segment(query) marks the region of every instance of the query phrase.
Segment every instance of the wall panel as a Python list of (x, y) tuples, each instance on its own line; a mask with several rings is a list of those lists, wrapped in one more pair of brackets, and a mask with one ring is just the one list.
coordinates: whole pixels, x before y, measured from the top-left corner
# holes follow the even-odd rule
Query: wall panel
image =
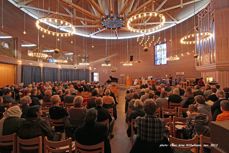
[(16, 70), (16, 66), (15, 65), (7, 64), (0, 64), (0, 87), (6, 86), (7, 85), (11, 85), (15, 83)]

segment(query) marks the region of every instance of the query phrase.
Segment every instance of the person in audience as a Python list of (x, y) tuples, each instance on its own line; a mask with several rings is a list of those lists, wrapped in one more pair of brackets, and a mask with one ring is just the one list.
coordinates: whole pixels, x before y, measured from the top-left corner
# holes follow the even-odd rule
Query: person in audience
[(194, 88), (193, 95), (194, 97), (198, 95), (203, 95), (203, 91), (201, 91), (201, 86), (197, 85), (195, 85)]
[(215, 87), (211, 88), (212, 93), (210, 93), (212, 94), (208, 96), (208, 100), (210, 100), (215, 103), (218, 99), (217, 95), (216, 97), (217, 88), (213, 88)]
[(95, 89), (93, 89), (91, 93), (91, 95), (88, 101), (87, 105), (87, 109), (93, 108), (96, 107), (96, 103), (95, 102), (97, 98), (98, 97), (99, 97), (98, 91)]
[(217, 101), (211, 106), (212, 120), (215, 121), (218, 114), (219, 115), (221, 113), (222, 113), (220, 108), (220, 104), (222, 100), (226, 100), (224, 91), (222, 90), (218, 90), (216, 93), (217, 98), (218, 96), (218, 101)]
[(103, 101), (103, 106), (104, 108), (109, 109), (113, 108), (113, 116), (116, 120), (117, 118), (117, 113), (114, 113), (118, 111), (116, 111), (116, 107), (114, 99), (111, 95), (110, 97), (110, 90), (108, 89), (106, 89), (104, 93), (104, 96), (102, 97)]
[(75, 95), (72, 95), (69, 89), (68, 88), (65, 92), (64, 100), (64, 104), (69, 103), (73, 103), (73, 101), (75, 97)]
[(15, 101), (12, 97), (12, 93), (10, 89), (4, 89), (3, 92), (3, 104), (7, 106), (11, 104), (10, 103), (14, 102)]
[(179, 90), (180, 92), (179, 88), (174, 88), (171, 95), (168, 97), (168, 105), (171, 103), (180, 103), (182, 100), (181, 96), (180, 98), (180, 94)]
[(41, 109), (39, 105), (33, 105), (35, 106), (30, 106), (30, 108), (28, 110), (25, 121), (24, 120), (22, 124), (20, 127), (17, 132), (17, 136), (18, 136), (23, 139), (27, 139), (34, 138), (40, 136), (47, 136), (49, 140), (55, 140), (55, 134), (51, 127), (50, 127), (48, 123), (40, 118), (41, 116)]
[[(60, 107), (60, 104), (61, 100), (59, 96), (60, 95), (53, 95), (51, 98), (51, 102), (53, 105), (53, 106), (49, 108), (49, 113), (50, 119), (55, 120), (65, 120), (68, 115), (67, 111), (62, 107)], [(58, 132), (62, 132), (64, 131), (64, 127), (55, 127), (55, 131)]]
[(206, 136), (210, 136), (209, 120), (207, 115), (206, 114), (202, 114), (198, 112), (198, 110), (197, 105), (191, 104), (188, 108), (187, 115), (186, 126), (184, 130), (184, 138), (190, 139), (196, 135), (197, 133), (198, 135), (202, 134)]
[(144, 103), (146, 99), (149, 99), (149, 95), (147, 93), (143, 95), (140, 97), (140, 100)]
[(108, 137), (108, 129), (106, 125), (99, 123), (96, 122), (97, 116), (97, 110), (93, 108), (90, 109), (89, 108), (86, 114), (85, 124), (83, 126), (76, 130), (75, 134), (75, 138), (78, 143), (85, 145), (93, 145), (97, 144), (101, 142), (104, 142), (105, 149), (105, 153), (111, 153), (110, 143)]
[(66, 110), (62, 107), (60, 107), (61, 100), (59, 96), (60, 95), (54, 95), (51, 97), (51, 101), (53, 105), (53, 106), (49, 108), (49, 115), (51, 119), (56, 119), (56, 120), (64, 118), (67, 116), (68, 116), (68, 114)]
[(31, 96), (25, 96), (21, 98), (20, 101), (20, 105), (22, 112), (21, 118), (25, 118), (30, 105), (32, 102), (31, 98), (29, 97)]
[(130, 122), (134, 119), (135, 119), (139, 116), (143, 117), (145, 114), (143, 107), (143, 102), (141, 100), (137, 99), (134, 101), (133, 107), (134, 105), (134, 108), (132, 112), (131, 112), (127, 118), (127, 121)]
[(198, 95), (194, 97), (197, 107), (199, 113), (205, 114), (208, 115), (209, 120), (213, 119), (212, 118), (211, 111), (211, 107), (205, 103), (205, 99), (204, 96), (200, 95)]
[(131, 153), (157, 153), (161, 152), (171, 153), (173, 152), (169, 145), (166, 147), (160, 147), (160, 144), (169, 144), (169, 143), (166, 136), (166, 130), (164, 122), (159, 118), (158, 118), (153, 114), (156, 112), (157, 106), (155, 102), (151, 99), (147, 99), (144, 103), (144, 110), (146, 114), (144, 117), (139, 117), (136, 119), (137, 133), (137, 138), (130, 152)]
[(14, 133), (18, 131), (18, 130), (22, 124), (23, 120), (21, 117), (22, 113), (20, 107), (18, 105), (14, 105), (16, 106), (13, 106), (9, 108), (5, 111), (4, 116), (0, 121), (0, 135), (9, 135)]
[(31, 95), (30, 95), (32, 102), (30, 105), (32, 106), (35, 105), (40, 105), (39, 99), (37, 95), (37, 89), (35, 88), (31, 90)]
[(134, 121), (137, 117), (141, 116), (139, 117), (143, 117), (145, 114), (143, 107), (143, 102), (141, 100), (137, 99), (136, 99), (134, 103), (134, 108), (132, 112), (128, 115), (126, 121), (127, 119), (128, 126), (127, 133), (128, 137), (130, 137), (132, 133), (131, 132), (131, 123), (133, 119)]
[(157, 98), (156, 101), (155, 101), (158, 107), (162, 108), (165, 107), (163, 108), (168, 108), (168, 101), (167, 92), (166, 91), (162, 91), (160, 95), (161, 96)]
[(50, 89), (46, 89), (48, 90), (45, 90), (43, 99), (43, 103), (44, 105), (49, 104), (51, 104), (52, 90)]
[(96, 100), (96, 105), (95, 109), (97, 110), (97, 122), (105, 122), (109, 123), (109, 134), (110, 138), (114, 138), (112, 137), (114, 136), (112, 132), (113, 132), (114, 120), (107, 109), (103, 108), (103, 99), (99, 97)]
[(57, 93), (60, 97), (61, 98), (61, 102), (64, 102), (64, 96), (63, 91), (64, 90), (61, 89), (57, 90)]
[(217, 116), (216, 121), (228, 121), (229, 119), (229, 101), (227, 100), (222, 100), (220, 104), (222, 113)]
[(69, 112), (68, 110), (69, 116), (68, 118), (70, 122), (70, 127), (68, 127), (68, 129), (70, 133), (68, 134), (72, 135), (75, 130), (76, 129), (80, 127), (84, 123), (86, 115), (86, 107), (85, 109), (82, 105), (83, 101), (83, 97), (81, 96), (76, 96), (73, 101), (74, 107), (70, 108)]
[(103, 99), (99, 97), (98, 97), (95, 102), (96, 103), (96, 107), (95, 108), (97, 111), (97, 122), (102, 122), (108, 120), (109, 120), (110, 123), (112, 120), (112, 118), (108, 110), (103, 107)]
[(204, 93), (204, 95), (206, 102), (207, 105), (212, 106), (214, 104), (214, 100), (213, 102), (210, 97), (210, 100), (209, 98), (212, 94), (213, 93), (212, 90), (205, 90)]
[(185, 94), (183, 99), (181, 103), (181, 106), (184, 108), (188, 108), (189, 105), (194, 103), (194, 97), (192, 92), (192, 88), (188, 87), (185, 91)]

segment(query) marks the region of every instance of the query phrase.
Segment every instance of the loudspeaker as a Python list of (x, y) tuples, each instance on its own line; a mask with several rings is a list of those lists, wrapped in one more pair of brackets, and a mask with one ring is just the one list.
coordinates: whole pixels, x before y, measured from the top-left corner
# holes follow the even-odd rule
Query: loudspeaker
[(133, 61), (133, 56), (130, 56), (130, 61)]

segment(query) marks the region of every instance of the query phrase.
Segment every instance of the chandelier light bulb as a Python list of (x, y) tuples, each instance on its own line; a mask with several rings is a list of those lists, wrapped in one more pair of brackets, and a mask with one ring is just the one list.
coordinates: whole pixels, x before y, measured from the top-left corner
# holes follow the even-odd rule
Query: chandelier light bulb
[(24, 30), (23, 33), (25, 35), (28, 33)]

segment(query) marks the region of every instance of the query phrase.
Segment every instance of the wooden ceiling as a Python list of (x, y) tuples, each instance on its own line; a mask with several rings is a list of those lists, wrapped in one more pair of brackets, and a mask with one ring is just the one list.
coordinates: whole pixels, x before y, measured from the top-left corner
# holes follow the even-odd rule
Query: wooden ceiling
[[(88, 38), (82, 37), (75, 35), (69, 38), (63, 38), (58, 41), (56, 37), (46, 35), (42, 39), (42, 33), (38, 31), (35, 25), (35, 19), (24, 13), (18, 8), (13, 5), (7, 1), (3, 1), (5, 2), (0, 7), (4, 9), (0, 12), (1, 24), (4, 26), (0, 30), (9, 34), (13, 36), (19, 40), (19, 44), (21, 44), (21, 42), (25, 41), (37, 44), (39, 39), (39, 46), (39, 47), (43, 49), (50, 49), (59, 48), (63, 52), (74, 52), (75, 56), (81, 54), (88, 53), (90, 61), (94, 61), (106, 57), (105, 48), (106, 40)], [(20, 0), (20, 2), (32, 7), (40, 7), (45, 9), (49, 9), (55, 12), (57, 7), (61, 13), (70, 14), (75, 12), (79, 15), (78, 17), (86, 19), (85, 16), (87, 16), (89, 20), (97, 21), (97, 18), (91, 16), (92, 12), (98, 16), (103, 15), (103, 13), (107, 11), (101, 11), (97, 6), (98, 4), (91, 0), (72, 0), (71, 3), (75, 4), (68, 8), (68, 4), (62, 0)], [(131, 54), (140, 55), (137, 53), (142, 51), (142, 48), (138, 46), (135, 39), (130, 39), (128, 40), (107, 40), (108, 48), (108, 55), (116, 54), (113, 58), (115, 57), (117, 63), (118, 63), (127, 59), (127, 43)], [(175, 5), (179, 2), (175, 0), (161, 1), (163, 0), (157, 0), (155, 4), (157, 8), (163, 9), (163, 7), (170, 7)], [(136, 0), (132, 7), (134, 13), (138, 12), (137, 5), (152, 4), (152, 1), (146, 0)], [(119, 12), (127, 12), (132, 9), (127, 9), (128, 3), (134, 0), (121, 0), (124, 2), (122, 8)], [(77, 13), (77, 10), (74, 5), (82, 7), (89, 10), (88, 13), (84, 12), (84, 14)], [(165, 32), (161, 32), (155, 35), (167, 38), (168, 41), (171, 34), (165, 34)], [(20, 48), (18, 49), (22, 51), (22, 57), (26, 57), (28, 48)], [(184, 4), (185, 3), (191, 0), (183, 0)], [(173, 9), (174, 13), (178, 13), (176, 9)], [(113, 31), (109, 30), (108, 31), (109, 34), (113, 33)], [(75, 22), (78, 21), (81, 25), (80, 20), (76, 19)], [(173, 36), (177, 32), (173, 30)], [(22, 34), (25, 29), (26, 34)], [(89, 9), (93, 7), (96, 10)], [(189, 29), (193, 27), (191, 24)], [(38, 39), (38, 33), (40, 38)], [(89, 3), (84, 3), (86, 1)], [(125, 15), (128, 16), (128, 13)], [(57, 4), (59, 3), (63, 5)], [(100, 2), (101, 0), (97, 1)]]

